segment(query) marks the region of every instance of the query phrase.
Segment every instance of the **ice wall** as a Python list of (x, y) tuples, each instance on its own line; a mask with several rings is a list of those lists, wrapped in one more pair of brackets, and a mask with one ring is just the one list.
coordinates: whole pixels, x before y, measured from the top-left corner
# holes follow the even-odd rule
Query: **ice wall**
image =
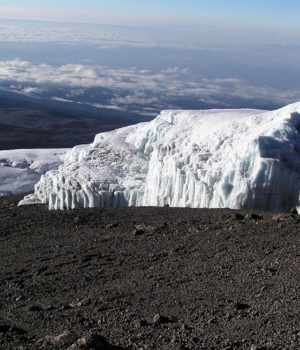
[(76, 147), (66, 155), (64, 164), (56, 171), (51, 171), (44, 175), (36, 186), (34, 195), (24, 199), (23, 203), (40, 202), (48, 204), (50, 209), (67, 209), (81, 207), (161, 206), (200, 207), (218, 208), (222, 207), (237, 208), (253, 208), (269, 210), (287, 210), (299, 206), (300, 174), (300, 102), (276, 111), (268, 112), (252, 110), (168, 111), (164, 111), (153, 121), (128, 127), (111, 132), (99, 134), (91, 145)]

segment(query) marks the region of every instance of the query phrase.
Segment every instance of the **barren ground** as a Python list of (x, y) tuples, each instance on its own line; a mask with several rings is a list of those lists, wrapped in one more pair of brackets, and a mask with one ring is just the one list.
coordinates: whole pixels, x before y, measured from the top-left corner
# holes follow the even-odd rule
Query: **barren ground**
[(0, 349), (34, 350), (39, 349), (249, 349), (300, 349), (300, 216), (288, 214), (279, 214), (224, 210), (161, 208), (96, 209), (59, 212), (49, 212), (45, 206), (16, 207), (18, 198), (7, 198), (0, 201)]

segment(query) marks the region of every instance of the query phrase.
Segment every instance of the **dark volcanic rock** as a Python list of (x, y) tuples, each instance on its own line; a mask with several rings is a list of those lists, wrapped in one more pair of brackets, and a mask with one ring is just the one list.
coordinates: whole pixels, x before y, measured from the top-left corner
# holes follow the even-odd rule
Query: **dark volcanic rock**
[(245, 219), (245, 215), (244, 215), (240, 213), (235, 213), (234, 217), (236, 221), (237, 220), (240, 221)]
[(158, 314), (156, 314), (153, 318), (153, 324), (157, 325), (162, 324), (164, 324), (172, 322), (173, 321), (169, 318), (165, 316)]
[[(300, 262), (300, 222), (297, 215), (223, 210), (163, 208), (94, 209), (63, 212), (48, 211), (45, 206), (16, 207), (19, 198), (2, 198), (0, 205), (0, 349), (46, 350), (107, 349), (157, 349), (161, 350), (198, 349), (300, 349), (299, 319), (300, 315), (299, 280)], [(135, 236), (134, 231), (142, 231), (142, 236)]]
[(298, 215), (298, 210), (295, 208), (291, 210), (291, 214), (294, 215)]
[(235, 305), (235, 309), (238, 310), (246, 310), (250, 308), (251, 307), (247, 304), (239, 302), (238, 301)]
[[(117, 348), (115, 347), (110, 345), (105, 338), (97, 334), (90, 334), (90, 335), (80, 338), (77, 342), (79, 349), (94, 350), (113, 350)], [(77, 346), (73, 346), (74, 349)], [(118, 349), (122, 349), (120, 348), (118, 347)]]

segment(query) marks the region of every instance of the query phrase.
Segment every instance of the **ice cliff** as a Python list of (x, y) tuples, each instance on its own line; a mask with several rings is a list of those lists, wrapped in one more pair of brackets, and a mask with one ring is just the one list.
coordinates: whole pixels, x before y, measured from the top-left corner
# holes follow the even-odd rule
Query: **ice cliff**
[(300, 102), (278, 110), (269, 112), (254, 110), (163, 111), (157, 118), (150, 122), (136, 125), (97, 135), (93, 143), (89, 145), (75, 147), (66, 154), (64, 163), (58, 170), (50, 171), (44, 175), (36, 186), (34, 195), (25, 198), (22, 204), (39, 202), (48, 204), (50, 209), (68, 209), (82, 207), (166, 206), (222, 208), (254, 208), (268, 210), (287, 210), (300, 206)]

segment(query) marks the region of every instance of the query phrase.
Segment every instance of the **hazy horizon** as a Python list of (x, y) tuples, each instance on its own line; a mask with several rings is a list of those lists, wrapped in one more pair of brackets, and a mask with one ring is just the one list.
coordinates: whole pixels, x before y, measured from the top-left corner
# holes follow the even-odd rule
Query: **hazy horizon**
[(90, 23), (131, 24), (160, 23), (187, 24), (198, 24), (202, 21), (206, 21), (231, 24), (238, 23), (244, 25), (257, 25), (272, 26), (286, 28), (299, 28), (297, 13), (300, 9), (300, 5), (291, 0), (287, 0), (283, 2), (279, 0), (272, 1), (272, 4), (258, 0), (246, 0), (242, 2), (237, 0), (227, 0), (225, 5), (221, 0), (212, 0), (208, 1), (198, 0), (188, 0), (184, 2), (180, 0), (155, 0), (149, 1), (130, 0), (126, 2), (119, 0), (102, 1), (92, 0), (87, 1), (83, 0), (46, 0), (41, 4), (41, 0), (28, 0), (25, 5), (23, 0), (2, 0), (0, 7), (0, 18), (29, 19), (84, 22)]
[(25, 3), (20, 0), (3, 1), (0, 6), (0, 87), (33, 97), (103, 108), (113, 109), (154, 116), (162, 109), (174, 108), (189, 109), (216, 108), (256, 108), (271, 109), (300, 100), (299, 78), (300, 74), (300, 56), (299, 33), (296, 15), (300, 6), (291, 1), (282, 2), (278, 1), (267, 4), (260, 1), (246, 1), (242, 3), (232, 0), (223, 4), (217, 0), (208, 2), (189, 0), (185, 2), (175, 0), (144, 2), (130, 0), (125, 5), (121, 0), (103, 1), (43, 1), (32, 0)]

